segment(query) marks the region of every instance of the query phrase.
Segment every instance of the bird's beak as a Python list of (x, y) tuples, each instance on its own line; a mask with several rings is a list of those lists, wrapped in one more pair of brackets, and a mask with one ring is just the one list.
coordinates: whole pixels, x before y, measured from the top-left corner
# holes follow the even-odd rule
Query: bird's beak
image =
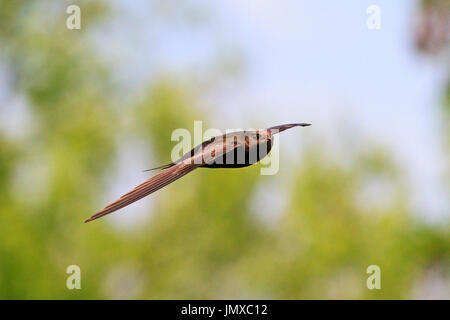
[(268, 128), (268, 131), (275, 134), (291, 128), (299, 126), (304, 127), (309, 126), (312, 124), (304, 123), (298, 123), (294, 124), (288, 124), (280, 125)]

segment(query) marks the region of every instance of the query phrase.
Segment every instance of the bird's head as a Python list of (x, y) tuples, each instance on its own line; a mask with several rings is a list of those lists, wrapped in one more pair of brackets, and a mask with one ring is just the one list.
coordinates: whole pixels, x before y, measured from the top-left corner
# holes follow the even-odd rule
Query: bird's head
[(288, 129), (299, 126), (304, 127), (312, 125), (308, 123), (296, 123), (294, 124), (288, 124), (280, 125), (268, 128), (266, 131), (267, 131), (267, 134), (271, 139), (272, 135), (273, 135)]

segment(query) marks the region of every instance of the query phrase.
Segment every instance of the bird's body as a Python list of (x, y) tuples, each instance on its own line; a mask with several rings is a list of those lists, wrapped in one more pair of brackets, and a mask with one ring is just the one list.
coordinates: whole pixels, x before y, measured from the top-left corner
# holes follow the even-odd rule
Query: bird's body
[(85, 221), (88, 222), (99, 218), (120, 209), (160, 189), (190, 172), (200, 167), (209, 168), (237, 168), (246, 167), (256, 163), (265, 157), (270, 151), (272, 147), (272, 139), (274, 134), (296, 126), (308, 126), (309, 124), (300, 123), (276, 126), (263, 130), (234, 132), (212, 138), (195, 147), (189, 152), (185, 154), (177, 161), (153, 169), (162, 169), (164, 170), (135, 188)]

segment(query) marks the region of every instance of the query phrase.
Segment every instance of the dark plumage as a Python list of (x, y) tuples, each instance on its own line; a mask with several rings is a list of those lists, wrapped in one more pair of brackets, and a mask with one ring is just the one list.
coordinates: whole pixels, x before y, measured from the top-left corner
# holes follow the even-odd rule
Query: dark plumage
[(301, 123), (296, 124), (288, 124), (272, 127), (264, 130), (250, 131), (242, 131), (230, 133), (215, 137), (197, 146), (187, 153), (174, 163), (171, 163), (148, 170), (160, 169), (164, 170), (135, 188), (89, 218), (85, 222), (92, 221), (122, 208), (160, 189), (199, 167), (212, 168), (237, 168), (249, 166), (263, 159), (270, 151), (272, 147), (272, 138), (274, 134), (296, 126), (308, 126), (311, 124)]

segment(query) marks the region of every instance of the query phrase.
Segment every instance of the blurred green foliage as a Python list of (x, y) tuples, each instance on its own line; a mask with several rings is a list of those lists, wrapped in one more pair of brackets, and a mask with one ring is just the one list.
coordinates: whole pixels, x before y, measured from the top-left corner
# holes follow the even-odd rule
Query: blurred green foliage
[[(65, 14), (36, 28), (36, 15), (51, 9), (64, 13), (68, 3), (1, 0), (0, 5), (0, 45), (4, 50), (3, 58), (14, 80), (14, 91), (26, 96), (32, 124), (21, 139), (0, 134), (0, 298), (12, 299), (177, 298), (284, 298), (410, 298), (417, 282), (429, 268), (437, 265), (447, 267), (449, 262), (449, 226), (429, 226), (413, 218), (401, 175), (387, 155), (374, 148), (369, 152), (354, 152), (348, 165), (327, 158), (322, 150), (310, 147), (294, 169), (287, 205), (279, 222), (269, 225), (262, 224), (252, 212), (251, 201), (256, 189), (269, 178), (260, 176), (258, 166), (235, 170), (197, 170), (158, 194), (154, 216), (137, 226), (131, 233), (112, 227), (107, 218), (86, 225), (81, 222), (101, 207), (109, 176), (118, 154), (118, 135), (125, 130), (120, 114), (115, 106), (116, 90), (111, 82), (108, 67), (98, 60), (87, 40), (87, 27), (76, 33), (65, 28)], [(195, 95), (174, 79), (164, 77), (149, 85), (148, 94), (125, 112), (132, 114), (132, 128), (137, 136), (148, 144), (159, 163), (168, 162), (173, 144), (170, 140), (172, 129), (181, 127), (192, 129), (193, 120), (202, 118)], [(389, 185), (392, 200), (381, 206), (362, 205), (357, 201), (361, 193), (373, 179)], [(83, 5), (83, 23), (92, 26), (102, 17), (106, 16), (107, 8), (102, 2), (84, 1)], [(80, 265), (82, 272), (82, 290), (67, 290), (66, 285), (66, 267), (73, 264)], [(366, 268), (374, 263), (382, 269), (382, 290), (368, 290)]]

